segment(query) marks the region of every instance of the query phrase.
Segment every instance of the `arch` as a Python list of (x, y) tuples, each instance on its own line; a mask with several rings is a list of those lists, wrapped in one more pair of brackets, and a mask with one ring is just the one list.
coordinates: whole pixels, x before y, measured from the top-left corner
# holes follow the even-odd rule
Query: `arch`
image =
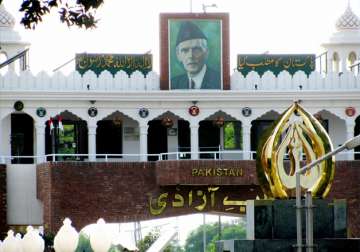
[(225, 121), (228, 120), (238, 120), (235, 117), (222, 110), (218, 110), (214, 112), (213, 113), (208, 115), (204, 118), (201, 120), (213, 120), (220, 116), (223, 116)]
[(261, 119), (266, 119), (264, 120), (269, 119), (274, 120), (279, 117), (281, 113), (280, 112), (275, 110), (276, 109), (271, 109), (271, 110), (263, 112), (263, 113), (258, 115), (254, 120), (251, 121), (253, 121)]
[[(64, 110), (59, 112), (53, 116), (51, 115), (49, 120), (45, 121), (45, 155), (54, 154), (63, 154), (65, 155), (56, 158), (56, 160), (82, 160), (86, 157), (82, 155), (77, 156), (73, 155), (66, 156), (65, 154), (84, 154), (88, 153), (88, 134), (87, 121), (83, 119), (76, 114), (68, 110)], [(52, 159), (48, 156), (48, 160)]]
[(352, 51), (351, 51), (348, 56), (347, 59), (347, 61), (348, 67), (352, 66), (356, 62), (357, 58), (356, 52)]
[(101, 119), (102, 120), (112, 120), (116, 119), (116, 117), (126, 118), (133, 121), (137, 122), (137, 120), (136, 120), (127, 114), (121, 111), (117, 110), (113, 112), (109, 114), (108, 114)]
[[(10, 114), (10, 142), (10, 150), (11, 156), (34, 156), (35, 144), (34, 135), (35, 137), (34, 130), (34, 119), (29, 114), (22, 112), (14, 112)], [(34, 162), (33, 158), (16, 158), (11, 160), (12, 163), (17, 163), (28, 164)]]
[[(242, 135), (242, 122), (235, 117), (231, 115), (225, 111), (220, 109), (216, 111), (210, 111), (205, 115), (203, 115), (199, 123), (199, 147), (200, 151), (207, 152), (216, 151), (220, 149), (231, 150), (243, 150), (242, 142), (243, 144)], [(199, 158), (214, 158), (215, 153), (201, 153)], [(227, 157), (222, 156), (224, 158), (237, 159), (238, 155), (234, 154), (223, 154)]]
[[(328, 133), (328, 135), (329, 135), (334, 148), (341, 145), (347, 140), (347, 136), (346, 121), (340, 117), (336, 114), (328, 110), (324, 109), (322, 109), (315, 114), (318, 120), (323, 126)], [(346, 159), (346, 155), (343, 154), (345, 153), (341, 153), (337, 155), (336, 154), (336, 159), (341, 160)]]
[(127, 118), (134, 121), (138, 122), (138, 120), (134, 118), (134, 116), (129, 113), (127, 113), (123, 111), (116, 110), (109, 113), (105, 114), (104, 114), (100, 120), (104, 120), (109, 119), (114, 116), (119, 115), (125, 118)]
[(60, 111), (55, 112), (54, 110), (49, 109), (49, 114), (47, 116), (49, 119), (50, 117), (54, 118), (58, 116), (61, 116), (63, 120), (73, 120), (77, 121), (86, 120), (73, 111), (71, 111), (67, 109)]
[(313, 114), (315, 115), (316, 114), (328, 114), (334, 117), (335, 117), (340, 120), (345, 121), (346, 119), (345, 115), (344, 117), (343, 117), (336, 113), (334, 113), (335, 111), (333, 110), (329, 111), (331, 110), (323, 109), (314, 110), (317, 111)]
[[(157, 115), (153, 115), (152, 119), (148, 121), (148, 139), (147, 137), (148, 146), (147, 144), (149, 154), (156, 154), (168, 152), (190, 151), (190, 125), (189, 121), (185, 118), (185, 114), (181, 115), (182, 114), (172, 111), (167, 110), (165, 111), (160, 111), (163, 113), (157, 113)], [(162, 158), (172, 159), (176, 158), (176, 155), (170, 155)], [(149, 156), (148, 159), (149, 161), (156, 160), (156, 156)]]
[(335, 72), (339, 72), (340, 70), (340, 58), (338, 53), (336, 52), (334, 52), (332, 56), (332, 64), (333, 68), (332, 71)]
[(181, 115), (181, 114), (174, 111), (166, 110), (167, 111), (160, 112), (154, 115), (152, 116), (154, 117), (149, 118), (149, 121), (163, 118), (163, 117), (167, 116), (175, 118), (180, 119), (187, 121), (187, 120), (184, 115)]
[(251, 121), (250, 138), (250, 150), (252, 151), (256, 151), (259, 146), (258, 145), (262, 135), (265, 130), (269, 127), (278, 119), (280, 115), (281, 114), (274, 110), (269, 110), (259, 116), (254, 120)]
[(120, 154), (131, 153), (139, 153), (139, 122), (127, 114), (126, 114), (121, 111), (117, 110), (104, 116), (101, 120), (97, 121), (96, 134), (96, 154), (117, 154), (110, 157), (116, 159), (122, 158), (128, 160), (134, 157), (124, 156)]

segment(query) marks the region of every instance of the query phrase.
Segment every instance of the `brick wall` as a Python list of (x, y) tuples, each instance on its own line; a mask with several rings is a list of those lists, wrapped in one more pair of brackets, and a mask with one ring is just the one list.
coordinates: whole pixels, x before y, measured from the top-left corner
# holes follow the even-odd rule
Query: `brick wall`
[(0, 164), (0, 239), (3, 240), (8, 229), (7, 222), (7, 213), (6, 194), (6, 165), (4, 165)]
[(336, 166), (335, 177), (328, 197), (334, 199), (347, 199), (348, 211), (348, 227), (350, 236), (355, 237), (360, 237), (360, 173), (360, 160), (355, 161), (337, 161)]
[[(256, 180), (255, 161), (188, 160), (188, 161), (135, 162), (105, 163), (89, 163), (85, 162), (47, 163), (38, 166), (38, 197), (44, 204), (44, 221), (46, 230), (56, 232), (62, 224), (62, 220), (66, 217), (70, 217), (78, 230), (102, 217), (108, 222), (125, 222), (150, 219), (160, 217), (167, 217), (200, 212), (224, 212), (239, 213), (238, 207), (230, 210), (221, 204), (222, 200), (226, 196), (233, 200), (240, 200), (253, 199), (258, 195), (262, 195)], [(359, 201), (360, 191), (359, 185), (360, 179), (360, 161), (338, 161), (336, 171), (335, 178), (329, 198), (348, 199), (348, 221), (352, 236), (360, 237), (360, 205)], [(243, 177), (219, 177), (215, 176), (195, 177), (191, 176), (191, 168), (218, 167), (225, 168), (232, 167), (243, 169)], [(151, 216), (149, 204), (150, 198), (155, 205), (161, 193), (168, 193), (166, 200), (166, 207), (160, 216)], [(171, 207), (176, 194), (184, 195), (184, 206), (177, 208)], [(210, 195), (208, 186), (220, 187), (216, 192), (216, 201), (214, 206), (210, 206)], [(202, 198), (197, 195), (198, 190), (207, 195), (207, 203), (205, 208), (200, 211), (195, 208), (202, 205)], [(193, 192), (193, 199), (190, 207), (188, 194)]]

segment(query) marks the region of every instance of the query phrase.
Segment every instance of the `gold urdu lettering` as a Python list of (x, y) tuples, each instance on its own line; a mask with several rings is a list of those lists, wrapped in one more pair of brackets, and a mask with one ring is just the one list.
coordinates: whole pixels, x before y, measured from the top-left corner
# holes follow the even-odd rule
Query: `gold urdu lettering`
[(202, 197), (202, 199), (203, 203), (195, 207), (195, 209), (197, 209), (199, 211), (203, 211), (206, 206), (207, 202), (207, 198), (205, 193), (201, 190), (199, 190), (197, 191), (197, 195), (198, 197)]
[(183, 207), (184, 205), (184, 200), (183, 196), (177, 193), (176, 193), (174, 197), (175, 197), (175, 199), (172, 203), (172, 206), (175, 207)]
[(152, 197), (149, 198), (149, 202), (150, 212), (152, 215), (159, 215), (163, 212), (166, 207), (167, 203), (166, 202), (168, 195), (168, 193), (162, 193), (158, 198), (156, 202), (157, 204), (157, 208), (153, 208), (152, 204), (153, 202), (153, 201)]
[[(241, 208), (244, 207), (246, 207), (246, 201), (229, 200), (228, 196), (225, 196), (223, 200), (223, 205), (226, 206), (239, 206), (239, 210), (241, 213)], [(225, 209), (225, 211), (229, 211), (235, 209), (234, 207), (230, 207), (230, 208)]]
[(192, 204), (193, 200), (193, 194), (192, 189), (190, 192), (189, 190), (188, 199), (189, 199), (188, 204), (189, 208)]
[(152, 67), (152, 57), (150, 55), (146, 55), (144, 58), (144, 68), (147, 69), (151, 69)]
[(218, 187), (209, 187), (208, 190), (210, 193), (211, 203), (211, 207), (214, 207), (215, 205), (215, 192), (220, 188)]
[(246, 62), (247, 56), (243, 57), (239, 56), (238, 59), (238, 65), (239, 69), (243, 69), (246, 64)]
[(86, 56), (79, 56), (79, 57), (77, 61), (77, 65), (79, 69), (88, 69), (90, 66), (89, 58)]

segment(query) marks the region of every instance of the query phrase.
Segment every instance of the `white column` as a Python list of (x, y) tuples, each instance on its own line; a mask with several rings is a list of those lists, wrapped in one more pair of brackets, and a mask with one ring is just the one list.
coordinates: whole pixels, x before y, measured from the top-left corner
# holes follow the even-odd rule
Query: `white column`
[(88, 147), (89, 161), (96, 161), (96, 133), (97, 125), (95, 124), (89, 124), (88, 127)]
[(198, 122), (194, 123), (191, 123), (190, 127), (191, 133), (191, 140), (190, 138), (191, 146), (191, 159), (199, 159), (199, 152), (198, 154), (199, 148), (199, 138), (198, 134), (199, 126)]
[(327, 56), (327, 67), (326, 69), (327, 73), (332, 72), (333, 72), (333, 53), (332, 51), (328, 51)]
[(35, 125), (36, 133), (36, 154), (37, 156), (36, 163), (41, 163), (46, 161), (45, 154), (45, 122), (40, 122), (40, 123)]
[(347, 54), (346, 52), (342, 52), (340, 56), (341, 58), (341, 71), (344, 73), (350, 70), (348, 68), (347, 65)]
[(148, 139), (148, 125), (147, 123), (145, 124), (141, 124), (140, 127), (140, 139), (139, 143), (140, 145), (140, 152), (141, 156), (140, 157), (140, 161), (147, 161), (148, 147), (147, 141)]
[[(353, 120), (346, 120), (346, 140), (350, 139), (354, 137), (355, 121)], [(354, 149), (346, 152), (348, 153), (344, 159), (349, 160), (354, 160)]]
[(252, 159), (251, 152), (250, 154), (251, 148), (251, 122), (242, 122), (242, 126), (243, 144), (243, 149), (244, 153), (243, 158), (244, 160), (248, 160)]

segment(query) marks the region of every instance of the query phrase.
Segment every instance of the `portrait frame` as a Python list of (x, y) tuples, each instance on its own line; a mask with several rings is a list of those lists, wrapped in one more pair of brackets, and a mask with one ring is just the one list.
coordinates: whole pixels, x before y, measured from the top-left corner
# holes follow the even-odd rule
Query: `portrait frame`
[[(230, 90), (229, 53), (229, 17), (228, 13), (164, 13), (160, 15), (160, 90), (182, 90), (180, 89), (173, 89), (171, 86), (171, 79), (174, 74), (174, 57), (175, 51), (174, 38), (177, 37), (173, 34), (179, 31), (176, 22), (180, 22), (189, 21), (194, 23), (202, 29), (201, 23), (212, 22), (219, 24), (219, 30), (218, 37), (219, 43), (208, 43), (209, 51), (209, 61), (213, 59), (213, 65), (219, 73), (220, 77), (220, 87), (212, 90)], [(207, 38), (209, 36), (210, 31), (202, 30)], [(217, 61), (212, 58), (215, 54), (219, 55)], [(219, 48), (214, 48), (215, 44), (219, 46)], [(211, 50), (216, 51), (212, 54)], [(207, 90), (206, 88), (202, 90)]]

